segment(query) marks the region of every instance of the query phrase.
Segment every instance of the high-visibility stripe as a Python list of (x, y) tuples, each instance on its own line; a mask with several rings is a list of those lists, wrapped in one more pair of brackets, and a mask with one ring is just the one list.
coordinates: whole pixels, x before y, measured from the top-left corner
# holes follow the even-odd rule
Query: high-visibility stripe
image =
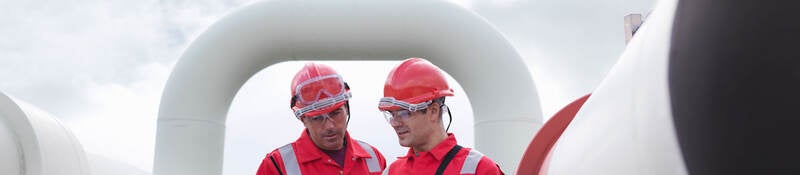
[(463, 164), (461, 170), (460, 174), (475, 174), (478, 164), (482, 158), (483, 154), (474, 149), (470, 149), (470, 151)]
[(287, 144), (287, 145), (280, 147), (279, 150), (280, 153), (283, 161), (286, 173), (286, 175), (300, 175), (302, 174), (299, 167), (299, 164), (296, 157), (295, 153), (291, 144)]
[(387, 166), (383, 172), (382, 175), (388, 175), (389, 173), (390, 166)]
[(365, 159), (367, 165), (369, 170), (369, 172), (374, 173), (381, 172), (381, 171), (378, 159), (375, 152), (371, 147), (370, 145), (366, 143), (359, 140), (356, 140), (362, 148), (370, 154), (371, 158), (369, 158)]

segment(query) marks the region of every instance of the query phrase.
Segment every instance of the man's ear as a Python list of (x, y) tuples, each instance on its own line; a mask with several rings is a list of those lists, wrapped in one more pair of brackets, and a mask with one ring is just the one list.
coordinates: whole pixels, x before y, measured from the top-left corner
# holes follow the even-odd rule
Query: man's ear
[(346, 112), (347, 116), (350, 116), (350, 110), (349, 101), (346, 101), (344, 105), (345, 109), (344, 111)]
[(437, 103), (432, 103), (427, 109), (428, 114), (427, 117), (430, 117), (429, 120), (434, 121), (438, 120), (440, 115), (439, 116), (439, 112), (442, 110), (438, 107), (440, 105)]
[(302, 117), (298, 120), (304, 125), (304, 127), (308, 128), (308, 126), (305, 120), (303, 119), (306, 117)]

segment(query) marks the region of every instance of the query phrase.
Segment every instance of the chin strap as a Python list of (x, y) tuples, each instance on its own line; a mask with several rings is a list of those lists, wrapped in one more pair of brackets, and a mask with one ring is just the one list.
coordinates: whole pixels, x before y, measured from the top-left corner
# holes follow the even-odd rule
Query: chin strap
[(442, 109), (441, 107), (442, 110), (446, 110), (448, 114), (449, 118), (449, 120), (446, 131), (445, 132), (446, 134), (449, 130), (450, 126), (452, 122), (452, 117), (451, 113), (449, 109), (450, 108), (445, 105), (442, 105)]

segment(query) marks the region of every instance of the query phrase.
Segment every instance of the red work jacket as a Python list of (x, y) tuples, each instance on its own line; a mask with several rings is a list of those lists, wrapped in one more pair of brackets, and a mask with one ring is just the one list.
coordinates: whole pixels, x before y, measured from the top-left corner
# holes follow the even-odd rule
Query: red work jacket
[[(420, 152), (416, 157), (412, 148), (410, 148), (406, 156), (400, 157), (390, 165), (384, 173), (391, 175), (406, 175), (415, 174), (434, 175), (446, 155), (451, 149), (457, 145), (457, 141), (452, 133), (448, 133), (448, 137), (428, 152)], [(443, 174), (444, 175), (500, 175), (504, 174), (496, 163), (476, 150), (465, 147), (458, 151), (448, 165)]]
[(345, 136), (347, 144), (345, 149), (344, 167), (341, 166), (316, 146), (308, 135), (307, 130), (304, 130), (301, 136), (295, 142), (288, 144), (269, 153), (263, 160), (256, 174), (257, 175), (279, 175), (278, 171), (274, 165), (280, 166), (280, 174), (287, 175), (299, 174), (312, 175), (376, 175), (381, 174), (382, 170), (386, 168), (386, 161), (382, 154), (374, 147), (366, 143), (351, 138), (348, 131)]

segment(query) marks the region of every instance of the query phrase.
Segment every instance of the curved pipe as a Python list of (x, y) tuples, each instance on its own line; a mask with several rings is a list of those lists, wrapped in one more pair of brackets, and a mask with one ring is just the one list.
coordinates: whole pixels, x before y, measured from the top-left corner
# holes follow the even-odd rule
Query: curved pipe
[(223, 147), (226, 115), (231, 102), (239, 88), (254, 74), (266, 67), (283, 61), (300, 60), (400, 60), (410, 57), (422, 57), (439, 66), (455, 78), (469, 95), (474, 114), (476, 148), (496, 160), (506, 172), (514, 172), (523, 151), (535, 130), (541, 125), (541, 110), (533, 80), (523, 61), (506, 39), (485, 20), (469, 10), (445, 1), (404, 1), (382, 2), (364, 1), (331, 2), (321, 1), (271, 1), (255, 3), (225, 17), (210, 27), (190, 45), (176, 65), (167, 83), (161, 100), (157, 130), (154, 169), (156, 175), (216, 175), (222, 172)]

